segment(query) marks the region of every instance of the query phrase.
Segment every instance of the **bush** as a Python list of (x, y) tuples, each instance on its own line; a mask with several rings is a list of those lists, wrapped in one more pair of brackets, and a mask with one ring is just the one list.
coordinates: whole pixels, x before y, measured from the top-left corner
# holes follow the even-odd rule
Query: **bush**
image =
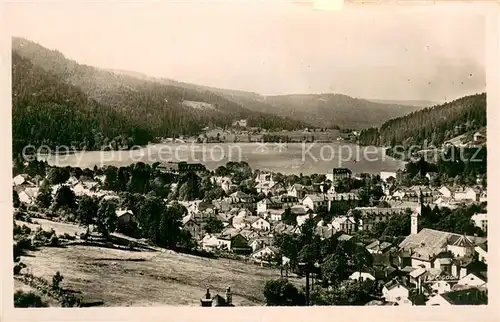
[(32, 292), (30, 292), (26, 293), (20, 290), (14, 293), (14, 307), (19, 308), (40, 307), (47, 307), (47, 304), (42, 301), (41, 297)]
[(14, 242), (13, 247), (13, 251), (14, 261), (18, 258), (24, 254), (24, 250), (28, 250), (32, 249), (33, 246), (30, 239), (26, 237), (23, 237)]
[(52, 238), (52, 237), (56, 235), (54, 230), (52, 229), (49, 231), (44, 230), (40, 227), (38, 227), (34, 235), (34, 239), (40, 241), (44, 243), (50, 242)]
[(53, 247), (59, 246), (59, 239), (55, 234), (51, 236), (50, 240), (49, 245)]
[(27, 266), (23, 263), (21, 262), (14, 264), (14, 275), (16, 275), (20, 274), (21, 270)]
[(53, 275), (52, 282), (52, 289), (55, 291), (60, 291), (60, 283), (64, 278), (60, 273), (58, 270), (54, 276)]
[(281, 278), (276, 280), (270, 280), (265, 284), (264, 293), (265, 298), (267, 306), (300, 306), (305, 305), (305, 295), (295, 287), (292, 283), (285, 279)]
[(31, 233), (31, 229), (25, 225), (20, 226), (14, 223), (13, 230), (13, 234), (14, 236), (23, 235), (28, 235)]
[(24, 221), (25, 215), (24, 213), (20, 211), (16, 211), (14, 215), (14, 219), (17, 220)]
[(117, 231), (125, 235), (136, 238), (140, 237), (140, 232), (136, 224), (132, 222), (128, 222), (130, 223), (121, 224), (123, 223), (118, 223), (117, 227)]
[(61, 237), (64, 239), (69, 240), (74, 240), (77, 238), (73, 235), (69, 235), (68, 233), (64, 233)]

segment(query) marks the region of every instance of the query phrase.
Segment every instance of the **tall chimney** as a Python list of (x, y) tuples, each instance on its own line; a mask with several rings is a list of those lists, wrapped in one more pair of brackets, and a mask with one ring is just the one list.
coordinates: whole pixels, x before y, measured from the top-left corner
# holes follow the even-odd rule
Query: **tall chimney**
[(207, 291), (205, 295), (205, 297), (200, 299), (201, 305), (203, 307), (210, 307), (212, 306), (212, 302), (211, 295), (209, 291), (209, 289), (207, 289)]
[(226, 303), (229, 305), (233, 304), (232, 303), (232, 293), (230, 287), (227, 287), (226, 292)]

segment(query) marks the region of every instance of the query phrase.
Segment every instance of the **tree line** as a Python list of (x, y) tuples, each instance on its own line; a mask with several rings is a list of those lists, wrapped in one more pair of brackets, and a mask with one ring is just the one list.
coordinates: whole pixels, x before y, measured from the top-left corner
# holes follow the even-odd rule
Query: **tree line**
[(425, 140), (428, 146), (434, 145), (439, 147), (442, 143), (456, 136), (472, 131), (478, 130), (486, 126), (487, 121), (486, 112), (486, 93), (482, 93), (463, 97), (448, 103), (427, 108), (413, 112), (405, 116), (392, 119), (386, 122), (379, 128), (370, 128), (361, 131), (359, 141), (360, 145), (391, 146), (402, 145), (406, 147), (413, 146), (423, 146)]
[(19, 153), (27, 145), (41, 146), (46, 145), (54, 149), (59, 146), (66, 146), (78, 149), (96, 149), (107, 148), (111, 149), (126, 148), (136, 145), (144, 145), (153, 139), (152, 133), (148, 130), (113, 110), (90, 99), (80, 90), (75, 87), (61, 82), (54, 76), (31, 64), (31, 62), (14, 52), (12, 56), (12, 88), (13, 102), (12, 115), (13, 149), (14, 153)]
[[(94, 150), (106, 147), (113, 149), (135, 145), (144, 145), (158, 137), (172, 137), (198, 135), (206, 125), (231, 126), (233, 119), (247, 119), (250, 126), (261, 127), (266, 129), (291, 130), (305, 127), (302, 122), (269, 114), (250, 111), (235, 103), (212, 92), (178, 87), (118, 74), (88, 66), (81, 65), (67, 59), (59, 52), (49, 50), (27, 40), (14, 38), (12, 55), (13, 121), (13, 139), (14, 151), (19, 151), (27, 144), (40, 145), (44, 144), (54, 148), (63, 145)], [(184, 100), (200, 101), (212, 104), (213, 109), (198, 109), (187, 107), (183, 104)]]

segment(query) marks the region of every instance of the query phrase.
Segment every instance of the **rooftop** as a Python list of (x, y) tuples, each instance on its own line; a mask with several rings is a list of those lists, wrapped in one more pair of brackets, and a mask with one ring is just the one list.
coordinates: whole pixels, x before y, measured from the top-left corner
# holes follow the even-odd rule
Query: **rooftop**
[(352, 171), (350, 169), (346, 168), (334, 168), (330, 170), (327, 172), (330, 174), (352, 174)]
[[(435, 258), (440, 253), (446, 249), (446, 247), (450, 241), (457, 242), (462, 236), (457, 234), (425, 228), (417, 234), (413, 234), (406, 237), (399, 245), (400, 248), (404, 250), (411, 250), (412, 252), (411, 257), (417, 259), (429, 261)], [(484, 242), (487, 239), (480, 237), (464, 236), (472, 243), (476, 245)], [(461, 239), (460, 243), (467, 243), (466, 239)]]
[(314, 202), (319, 202), (327, 200), (326, 196), (322, 194), (307, 194), (304, 199), (309, 198)]
[(441, 296), (452, 305), (488, 305), (488, 299), (487, 292), (478, 288), (472, 287), (474, 288), (469, 288), (462, 290), (454, 291), (442, 294)]

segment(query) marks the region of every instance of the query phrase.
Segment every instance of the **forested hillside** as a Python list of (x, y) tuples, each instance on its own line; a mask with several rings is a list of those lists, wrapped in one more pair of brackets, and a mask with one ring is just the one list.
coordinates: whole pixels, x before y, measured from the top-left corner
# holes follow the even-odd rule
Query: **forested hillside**
[(427, 108), (412, 113), (406, 116), (393, 119), (386, 122), (378, 129), (374, 128), (368, 129), (361, 132), (359, 140), (361, 145), (377, 145), (390, 146), (401, 145), (406, 146), (415, 145), (422, 146), (426, 140), (428, 145), (439, 146), (447, 140), (470, 131), (478, 130), (486, 126), (487, 121), (486, 110), (486, 93), (463, 97), (448, 103)]
[(56, 77), (35, 66), (28, 60), (13, 52), (12, 57), (12, 97), (13, 103), (12, 114), (13, 148), (14, 153), (20, 152), (24, 146), (31, 144), (37, 146), (44, 144), (51, 147), (72, 145), (78, 148), (98, 149), (102, 146), (111, 144), (111, 148), (117, 148), (118, 145), (127, 146), (147, 144), (152, 138), (150, 131), (124, 117), (112, 109), (88, 98), (80, 89), (62, 82)]
[(266, 96), (265, 101), (268, 105), (271, 105), (278, 115), (285, 116), (285, 115), (295, 119), (302, 119), (307, 122), (322, 127), (333, 127), (338, 126), (341, 128), (362, 129), (374, 126), (380, 126), (386, 121), (392, 118), (406, 115), (412, 112), (420, 109), (420, 107), (401, 105), (377, 103), (362, 99), (354, 98), (346, 95), (326, 93), (327, 94), (288, 95), (270, 96)]
[[(269, 129), (296, 129), (307, 125), (299, 121), (287, 119), (273, 115), (251, 111), (240, 105), (210, 91), (178, 87), (147, 80), (142, 77), (135, 77), (89, 66), (81, 65), (74, 61), (67, 59), (58, 51), (50, 50), (28, 40), (13, 37), (12, 47), (14, 52), (31, 61), (33, 65), (51, 73), (61, 81), (77, 87), (90, 98), (102, 104), (110, 107), (120, 114), (125, 115), (129, 119), (148, 128), (154, 135), (163, 137), (168, 136), (189, 135), (198, 133), (200, 129), (208, 125), (228, 126), (236, 119), (246, 118), (250, 126), (257, 126)], [(184, 101), (190, 101), (204, 103), (211, 108), (196, 108), (185, 105)]]
[(269, 114), (274, 114), (286, 118), (304, 122), (316, 127), (331, 128), (337, 127), (345, 129), (360, 129), (379, 125), (392, 118), (405, 115), (422, 108), (424, 103), (418, 101), (414, 106), (411, 102), (377, 102), (350, 97), (346, 95), (329, 93), (321, 94), (307, 94), (303, 95), (297, 94), (287, 95), (267, 96), (252, 92), (217, 88), (193, 84), (162, 78), (154, 78), (140, 73), (125, 71), (112, 71), (119, 74), (136, 77), (146, 80), (191, 90), (208, 91), (216, 94), (251, 111)]

